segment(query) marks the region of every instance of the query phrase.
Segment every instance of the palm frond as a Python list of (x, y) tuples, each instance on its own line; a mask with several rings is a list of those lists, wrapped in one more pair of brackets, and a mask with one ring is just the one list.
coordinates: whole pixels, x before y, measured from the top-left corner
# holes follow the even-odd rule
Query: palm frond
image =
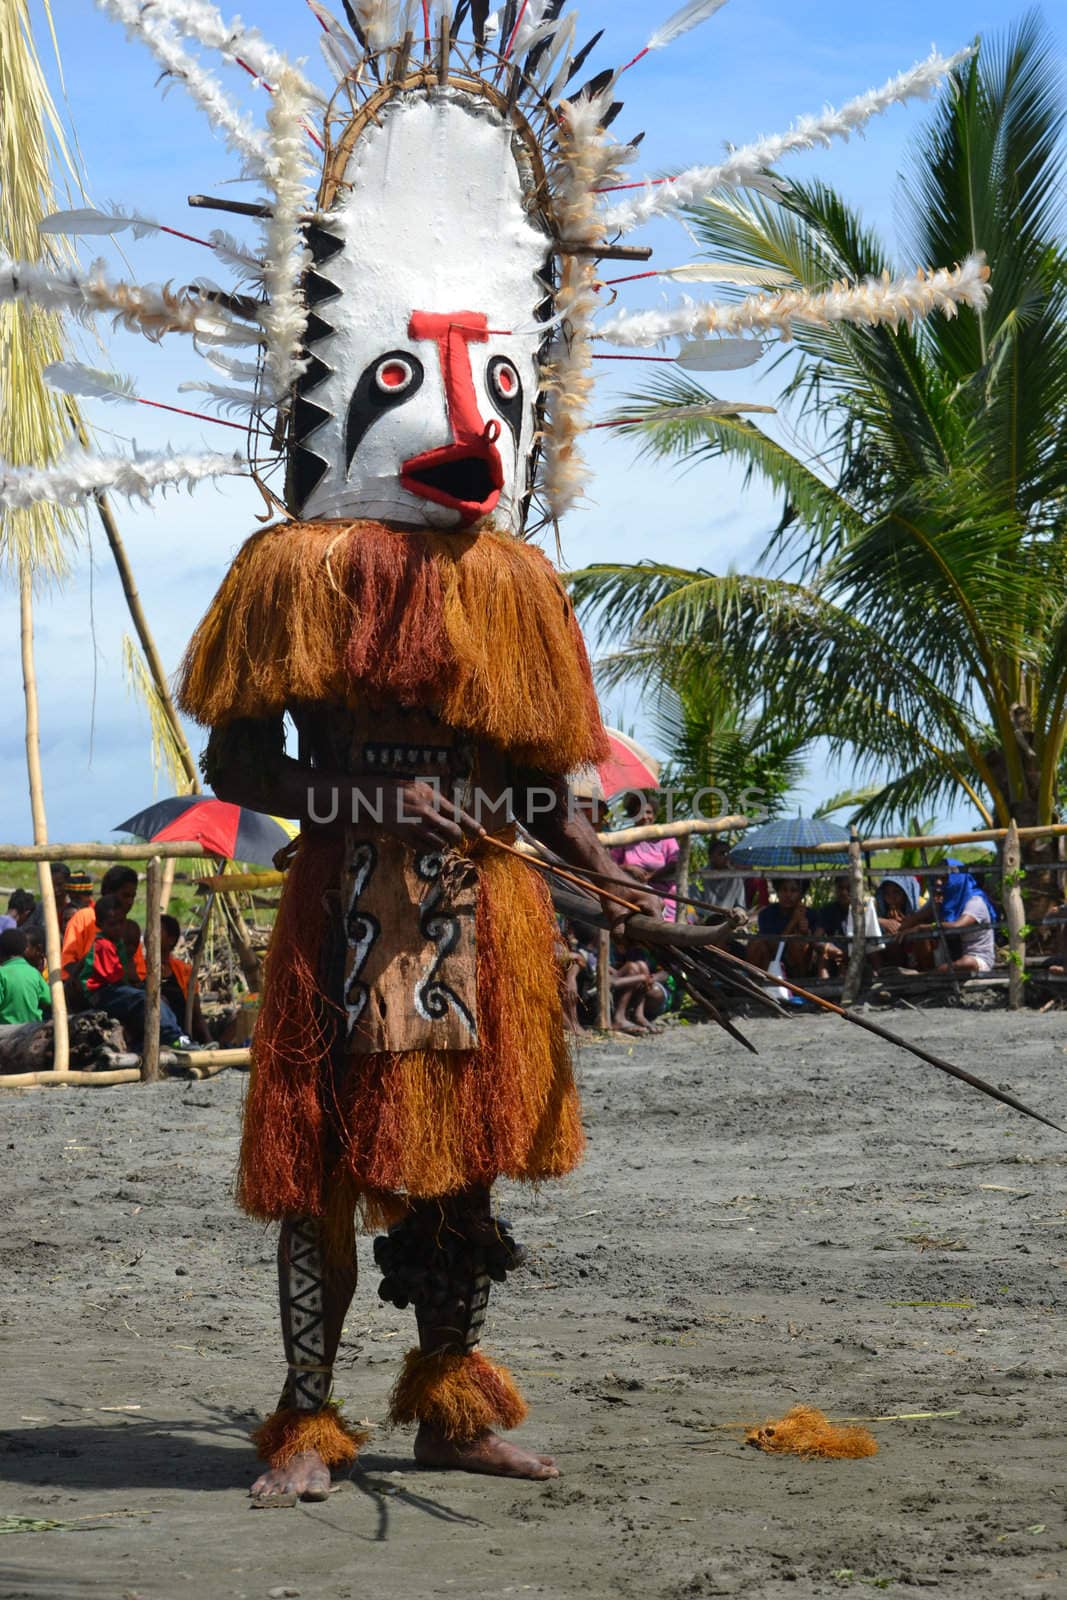
[(160, 772), (164, 770), (170, 783), (178, 793), (188, 792), (189, 782), (172, 722), (160, 700), (157, 689), (140, 649), (130, 635), (124, 635), (122, 643), (123, 663), (128, 690), (145, 708), (148, 714), (151, 733), (154, 781), (157, 785)]
[[(42, 217), (59, 208), (54, 173), (58, 165), (77, 185), (77, 176), (33, 38), (27, 0), (6, 0), (0, 10), (0, 248), (13, 259), (52, 261), (67, 248), (63, 241), (42, 239), (37, 230)], [(61, 456), (81, 422), (73, 402), (51, 390), (44, 379), (44, 369), (66, 355), (59, 316), (18, 302), (0, 305), (0, 370), (5, 375), (0, 391), (0, 459), (17, 465), (46, 466)], [(28, 508), (0, 512), (0, 559), (11, 566), (27, 563), (37, 574), (56, 575), (65, 569), (69, 546), (80, 524), (80, 513), (42, 502)], [(44, 8), (51, 28), (51, 11), (47, 0)]]

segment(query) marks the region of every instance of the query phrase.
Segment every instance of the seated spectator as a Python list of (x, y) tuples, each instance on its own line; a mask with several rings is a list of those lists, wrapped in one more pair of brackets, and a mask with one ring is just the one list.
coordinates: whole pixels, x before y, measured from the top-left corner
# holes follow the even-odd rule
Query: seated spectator
[(767, 972), (773, 960), (782, 960), (788, 978), (800, 981), (809, 976), (816, 962), (816, 942), (810, 937), (812, 930), (804, 903), (808, 887), (802, 879), (790, 877), (776, 879), (777, 900), (760, 909), (758, 914), (757, 935), (748, 942), (748, 961)]
[(932, 969), (935, 959), (933, 942), (925, 939), (900, 939), (904, 919), (914, 914), (919, 906), (919, 882), (909, 873), (886, 874), (876, 890), (876, 905), (881, 932), (888, 942), (883, 953), (883, 964), (907, 971), (927, 971)]
[[(669, 889), (677, 885), (677, 864), (680, 848), (676, 837), (643, 841), (637, 844), (611, 848), (610, 853), (614, 861), (635, 878), (647, 884), (652, 891), (663, 896), (663, 919), (669, 922), (677, 921), (678, 903), (670, 897)], [(655, 822), (655, 812), (647, 796), (635, 791), (628, 793), (624, 802), (624, 812), (627, 827), (645, 826)]]
[[(67, 884), (70, 877), (70, 869), (65, 863), (55, 862), (49, 866), (61, 936), (66, 923), (70, 915), (70, 908), (67, 896)], [(44, 929), (44, 912), (43, 901), (38, 900), (33, 907), (31, 918), (33, 925)]]
[(611, 968), (611, 991), (615, 1002), (612, 1021), (613, 1030), (632, 1035), (642, 1035), (663, 1030), (655, 1025), (655, 1018), (669, 1007), (671, 996), (667, 972), (653, 969), (649, 961), (643, 958), (640, 952), (627, 952), (628, 957), (619, 966)]
[(78, 911), (91, 907), (93, 898), (93, 882), (90, 874), (82, 868), (71, 871), (66, 884), (67, 908), (66, 923)]
[(714, 839), (709, 847), (707, 875), (703, 876), (701, 898), (706, 902), (724, 911), (736, 908), (746, 911), (748, 904), (744, 878), (736, 872), (727, 878), (717, 875), (730, 872), (731, 866), (729, 845), (722, 839)]
[[(851, 904), (851, 883), (848, 875), (839, 875), (834, 880), (832, 900), (814, 910), (812, 921), (815, 928), (826, 937), (824, 942), (816, 947), (817, 975), (821, 981), (841, 974), (847, 965), (853, 930), (853, 920)], [(864, 935), (866, 957), (876, 973), (881, 965), (883, 950), (880, 925), (873, 899), (865, 896)]]
[[(185, 1018), (192, 969), (191, 964), (177, 957), (174, 952), (181, 937), (180, 923), (172, 916), (164, 913), (161, 917), (161, 951), (163, 975), (162, 994), (179, 1019)], [(196, 1042), (207, 1045), (214, 1043), (201, 1009), (198, 986), (194, 986), (192, 1018), (192, 1036)]]
[[(135, 966), (134, 955), (125, 942), (128, 907), (119, 893), (103, 895), (96, 903), (94, 910), (96, 930), (93, 942), (74, 974), (79, 980), (92, 1007), (103, 1010), (121, 1022), (136, 1044), (143, 1039), (146, 996), (143, 984)], [(160, 1038), (163, 1043), (187, 1046), (192, 1042), (186, 1039), (169, 1004), (161, 996), (160, 1011)]]
[(9, 928), (0, 933), (0, 1025), (13, 1026), (42, 1021), (46, 1013), (51, 1016), (51, 992), (39, 970), (35, 969), (26, 959), (27, 935), (21, 928)]
[(25, 958), (37, 971), (42, 973), (47, 981), (45, 935), (43, 929), (35, 926), (28, 926), (20, 930), (25, 934), (26, 940)]
[[(69, 977), (73, 969), (83, 961), (91, 949), (97, 933), (96, 914), (93, 905), (74, 912), (68, 923), (64, 934), (62, 950), (62, 970), (64, 979)], [(123, 921), (128, 917), (137, 894), (138, 876), (134, 869), (116, 864), (105, 873), (101, 886), (101, 896), (117, 896), (123, 904)], [(136, 976), (143, 982), (146, 975), (143, 954), (138, 946), (133, 957)]]
[(962, 974), (991, 972), (995, 962), (994, 924), (996, 920), (996, 908), (967, 872), (953, 869), (943, 880), (936, 880), (931, 899), (901, 922), (902, 930), (933, 925), (946, 938), (959, 937), (960, 955), (953, 957), (951, 950), (942, 950), (944, 958), (935, 970), (943, 973), (956, 972)]
[(27, 890), (17, 887), (9, 896), (7, 913), (0, 916), (0, 931), (26, 926), (31, 920), (36, 904), (34, 896)]

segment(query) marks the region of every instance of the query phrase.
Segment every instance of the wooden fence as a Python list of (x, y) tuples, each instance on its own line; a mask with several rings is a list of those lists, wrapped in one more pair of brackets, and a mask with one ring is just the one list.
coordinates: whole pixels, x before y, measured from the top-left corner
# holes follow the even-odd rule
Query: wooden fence
[[(68, 1052), (57, 1049), (52, 1070), (0, 1075), (0, 1088), (17, 1088), (40, 1085), (88, 1086), (101, 1087), (120, 1083), (157, 1081), (162, 1075), (159, 1029), (161, 990), (163, 981), (160, 936), (160, 920), (162, 904), (162, 861), (167, 858), (213, 859), (200, 843), (170, 842), (147, 845), (84, 843), (23, 846), (0, 844), (0, 862), (104, 861), (111, 863), (146, 861), (146, 912), (144, 938), (146, 968), (144, 1038), (139, 1066), (98, 1071), (71, 1070)], [(171, 1052), (191, 1076), (209, 1076), (230, 1066), (248, 1065), (247, 1049), (188, 1052)], [(54, 1016), (67, 1021), (61, 962), (49, 962), (49, 976)], [(54, 1024), (57, 1041), (61, 1030)]]

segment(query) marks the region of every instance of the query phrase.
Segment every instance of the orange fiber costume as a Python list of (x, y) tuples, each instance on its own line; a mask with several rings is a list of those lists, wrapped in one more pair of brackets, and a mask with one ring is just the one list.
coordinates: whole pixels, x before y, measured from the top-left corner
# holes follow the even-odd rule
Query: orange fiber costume
[[(489, 1188), (497, 1177), (536, 1181), (566, 1173), (579, 1162), (584, 1141), (561, 1011), (550, 900), (541, 879), (520, 862), (479, 843), (425, 858), (363, 818), (305, 830), (290, 868), (271, 944), (245, 1114), (238, 1193), (250, 1216), (284, 1222), (280, 1266), (289, 1373), (278, 1409), (256, 1435), (260, 1451), (275, 1466), (312, 1447), (332, 1466), (351, 1460), (360, 1442), (330, 1400), (330, 1367), (355, 1279), (353, 1219), (391, 1231), (376, 1244), (384, 1298), (415, 1305), (421, 1335), (393, 1392), (392, 1419), (431, 1421), (455, 1439), (518, 1423), (525, 1409), (508, 1374), (476, 1350), (490, 1281), (515, 1263), (514, 1241), (489, 1212)], [(246, 542), (190, 644), (179, 687), (182, 709), (212, 730), (204, 770), (242, 763), (262, 774), (284, 760), (283, 717), (298, 728), (301, 766), (347, 774), (434, 775), (458, 788), (461, 803), (567, 773), (603, 758), (606, 747), (585, 650), (569, 601), (542, 552), (508, 534), (399, 532), (377, 522), (282, 522)], [(483, 817), (489, 833), (513, 836), (510, 822)]]

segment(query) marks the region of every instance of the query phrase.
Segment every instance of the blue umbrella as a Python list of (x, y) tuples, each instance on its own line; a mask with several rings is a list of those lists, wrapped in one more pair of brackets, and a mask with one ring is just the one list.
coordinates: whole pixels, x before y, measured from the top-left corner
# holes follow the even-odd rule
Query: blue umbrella
[(778, 819), (748, 831), (730, 852), (731, 862), (743, 868), (794, 868), (848, 865), (847, 851), (815, 855), (797, 850), (799, 846), (841, 841), (846, 847), (850, 836), (848, 830), (828, 821), (799, 817)]

